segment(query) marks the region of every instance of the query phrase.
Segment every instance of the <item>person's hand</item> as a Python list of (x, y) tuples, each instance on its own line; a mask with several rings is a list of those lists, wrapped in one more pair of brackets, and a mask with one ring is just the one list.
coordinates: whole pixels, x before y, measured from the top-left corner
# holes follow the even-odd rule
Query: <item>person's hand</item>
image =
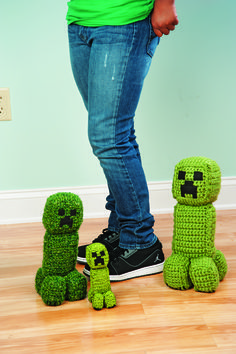
[(178, 24), (178, 20), (175, 5), (174, 0), (155, 0), (153, 11), (151, 15), (151, 22), (154, 31), (157, 36), (160, 37), (164, 34), (167, 35), (172, 31), (174, 30), (176, 25)]

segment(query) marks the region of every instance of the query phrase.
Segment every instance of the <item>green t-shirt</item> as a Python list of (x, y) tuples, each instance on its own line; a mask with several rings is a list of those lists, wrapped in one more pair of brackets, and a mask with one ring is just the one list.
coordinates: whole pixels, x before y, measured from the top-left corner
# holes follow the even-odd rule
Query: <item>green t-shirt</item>
[(94, 27), (98, 26), (111, 25), (123, 25), (142, 20), (146, 18), (152, 10), (154, 2), (154, 0), (70, 0), (68, 3), (68, 10), (66, 19), (67, 19), (68, 24), (74, 23), (80, 25)]

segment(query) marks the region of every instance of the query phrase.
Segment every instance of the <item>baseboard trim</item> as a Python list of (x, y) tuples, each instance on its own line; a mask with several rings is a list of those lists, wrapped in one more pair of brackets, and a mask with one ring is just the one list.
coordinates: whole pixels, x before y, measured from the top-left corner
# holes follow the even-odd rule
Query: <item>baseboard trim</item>
[[(79, 195), (82, 200), (84, 207), (84, 218), (96, 218), (107, 217), (108, 213), (104, 207), (106, 198), (108, 191), (106, 186), (102, 185), (92, 186), (65, 188), (61, 188), (29, 190), (0, 191), (0, 225), (7, 224), (41, 222), (44, 206), (47, 198), (52, 194), (59, 192), (72, 192)], [(150, 198), (151, 213), (156, 214), (173, 213), (173, 208), (176, 203), (172, 196), (171, 189), (172, 181), (164, 181), (162, 182), (152, 182), (148, 183)], [(236, 209), (236, 177), (227, 177), (222, 178), (221, 191), (217, 201), (214, 204), (217, 210)]]

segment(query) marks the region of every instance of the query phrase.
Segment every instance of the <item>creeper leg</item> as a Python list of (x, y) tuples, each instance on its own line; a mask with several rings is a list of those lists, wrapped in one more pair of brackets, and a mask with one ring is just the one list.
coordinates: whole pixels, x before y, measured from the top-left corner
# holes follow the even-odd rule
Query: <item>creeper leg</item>
[(47, 276), (44, 280), (42, 284), (41, 290), (40, 292), (42, 299), (46, 305), (53, 306), (58, 306), (62, 304), (65, 299), (66, 293), (66, 283), (64, 278), (59, 276)]
[(190, 261), (186, 256), (179, 254), (173, 254), (169, 257), (168, 257), (164, 264), (163, 274), (165, 283), (170, 287), (176, 289), (181, 290), (185, 290), (191, 288), (192, 286), (193, 285), (189, 276), (189, 269)]
[(74, 270), (65, 277), (67, 286), (66, 300), (73, 301), (75, 301), (80, 300), (85, 298), (87, 293), (87, 281), (84, 275), (83, 275), (76, 270)]
[(206, 257), (202, 257), (196, 258), (191, 260), (190, 269), (190, 276), (192, 281), (194, 285), (194, 289), (197, 291), (205, 292), (210, 293), (215, 291), (218, 286), (219, 282), (219, 275), (217, 267), (212, 258)]
[(111, 308), (116, 306), (116, 298), (113, 292), (111, 291), (107, 291), (105, 294), (105, 300), (104, 298), (105, 304), (105, 305), (107, 308)]
[(95, 310), (101, 310), (104, 306), (104, 296), (100, 293), (95, 293), (92, 301), (92, 305)]

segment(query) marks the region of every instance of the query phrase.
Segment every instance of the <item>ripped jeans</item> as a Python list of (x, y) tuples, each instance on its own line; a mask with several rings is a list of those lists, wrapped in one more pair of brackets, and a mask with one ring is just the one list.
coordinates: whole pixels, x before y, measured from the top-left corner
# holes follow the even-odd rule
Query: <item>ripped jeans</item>
[(86, 27), (74, 24), (68, 26), (70, 54), (72, 69), (76, 83), (88, 112), (88, 135), (93, 152), (98, 159), (106, 177), (109, 191), (107, 198), (106, 208), (110, 211), (108, 226), (109, 230), (120, 232), (120, 247), (127, 249), (142, 249), (150, 247), (156, 242), (157, 238), (153, 231), (154, 219), (150, 212), (149, 193), (146, 180), (141, 161), (139, 149), (136, 139), (134, 127), (134, 118), (144, 80), (147, 74), (156, 48), (159, 42), (159, 38), (155, 34), (151, 25), (150, 16), (143, 20), (126, 25), (118, 26)]

